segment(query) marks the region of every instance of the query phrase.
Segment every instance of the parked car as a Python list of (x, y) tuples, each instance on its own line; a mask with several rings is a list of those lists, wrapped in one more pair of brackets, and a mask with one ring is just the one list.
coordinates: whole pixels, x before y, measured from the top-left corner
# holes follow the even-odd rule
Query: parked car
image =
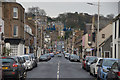
[(87, 57), (83, 58), (82, 63), (82, 68), (85, 69), (86, 69), (86, 61), (88, 61), (88, 58), (93, 56), (85, 56)]
[(27, 54), (31, 56), (33, 63), (33, 68), (37, 67), (37, 59), (34, 54), (35, 53), (29, 54)]
[(70, 61), (80, 61), (80, 60), (79, 56), (75, 55), (76, 54), (71, 54), (69, 58)]
[[(2, 59), (0, 59), (0, 80), (2, 79)], [(0, 56), (0, 58), (1, 58), (1, 57)]]
[(33, 62), (30, 56), (28, 55), (23, 55), (26, 61), (27, 65), (27, 70), (31, 70), (33, 67)]
[(96, 76), (97, 74), (98, 66), (97, 66), (103, 58), (99, 57), (98, 57), (91, 63), (90, 68), (90, 74), (93, 74), (91, 75)]
[(49, 53), (51, 57), (54, 57), (54, 53)]
[(47, 60), (50, 60), (51, 58), (50, 54), (43, 54), (47, 56)]
[(90, 66), (93, 61), (97, 58), (96, 56), (92, 56), (87, 58), (89, 59), (87, 60), (86, 61), (86, 70), (89, 71), (90, 71)]
[(109, 58), (104, 58), (104, 59), (100, 61), (100, 63), (96, 66), (98, 66), (97, 75), (97, 79), (99, 79), (106, 80), (107, 76), (107, 74), (109, 71), (108, 67), (109, 68), (112, 68), (110, 67), (114, 64), (113, 63), (117, 61), (117, 59)]
[(57, 54), (58, 57), (62, 57), (62, 54), (60, 53)]
[(108, 69), (109, 71), (107, 75), (107, 80), (120, 80), (120, 62), (115, 62), (110, 69), (109, 67)]
[(46, 55), (41, 55), (39, 59), (39, 61), (48, 61), (48, 59)]
[(2, 60), (2, 77), (3, 79), (8, 78), (12, 78), (19, 79), (23, 78), (21, 79), (24, 80), (26, 77), (27, 73), (25, 69), (25, 68), (20, 61), (21, 60), (17, 57), (3, 57), (1, 58)]
[(26, 71), (27, 69), (27, 63), (24, 56), (20, 56), (21, 60), (22, 63), (25, 68)]
[(68, 59), (69, 59), (70, 53), (65, 53), (65, 58)]

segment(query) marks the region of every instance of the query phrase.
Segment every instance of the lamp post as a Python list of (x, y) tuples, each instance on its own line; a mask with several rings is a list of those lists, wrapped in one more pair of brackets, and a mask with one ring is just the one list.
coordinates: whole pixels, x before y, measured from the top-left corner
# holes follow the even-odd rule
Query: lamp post
[(98, 20), (97, 29), (98, 27), (97, 32), (97, 56), (100, 57), (101, 55), (99, 53), (99, 30), (100, 18), (99, 19), (100, 15), (100, 0), (98, 0), (98, 4), (97, 5), (92, 3), (88, 3), (86, 4), (97, 6), (98, 8)]

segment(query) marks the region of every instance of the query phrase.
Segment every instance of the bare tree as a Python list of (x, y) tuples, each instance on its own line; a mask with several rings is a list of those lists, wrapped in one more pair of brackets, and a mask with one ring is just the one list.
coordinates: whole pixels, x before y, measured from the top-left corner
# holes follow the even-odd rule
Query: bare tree
[(28, 14), (33, 14), (33, 15), (37, 14), (39, 16), (46, 16), (46, 12), (42, 9), (41, 9), (38, 7), (30, 7), (32, 8), (28, 8)]

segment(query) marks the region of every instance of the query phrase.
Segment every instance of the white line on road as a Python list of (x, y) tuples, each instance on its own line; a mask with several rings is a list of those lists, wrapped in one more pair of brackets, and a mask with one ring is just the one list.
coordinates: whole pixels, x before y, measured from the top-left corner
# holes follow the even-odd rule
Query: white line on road
[(58, 67), (57, 76), (57, 80), (59, 80), (59, 70), (60, 62), (58, 62)]

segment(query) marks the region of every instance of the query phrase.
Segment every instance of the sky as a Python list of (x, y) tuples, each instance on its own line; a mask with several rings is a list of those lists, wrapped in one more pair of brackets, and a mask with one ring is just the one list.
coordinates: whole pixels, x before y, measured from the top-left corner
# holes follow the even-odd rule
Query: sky
[[(88, 2), (88, 0), (44, 0), (45, 1), (41, 0), (28, 0), (30, 1), (26, 0), (18, 0), (16, 1), (23, 5), (23, 8), (24, 6), (26, 13), (29, 7), (40, 7), (40, 9), (44, 9), (47, 14), (47, 16), (53, 17), (57, 17), (59, 14), (69, 12), (74, 12), (83, 13), (87, 13), (91, 14), (91, 15), (99, 13), (98, 12), (98, 7), (93, 5), (89, 5), (86, 3), (92, 3), (96, 4), (97, 6), (97, 2), (96, 1), (98, 0), (89, 0), (90, 1)], [(109, 14), (114, 14), (116, 17), (118, 14), (118, 1), (120, 0), (100, 0), (100, 14), (104, 15), (105, 16)]]

